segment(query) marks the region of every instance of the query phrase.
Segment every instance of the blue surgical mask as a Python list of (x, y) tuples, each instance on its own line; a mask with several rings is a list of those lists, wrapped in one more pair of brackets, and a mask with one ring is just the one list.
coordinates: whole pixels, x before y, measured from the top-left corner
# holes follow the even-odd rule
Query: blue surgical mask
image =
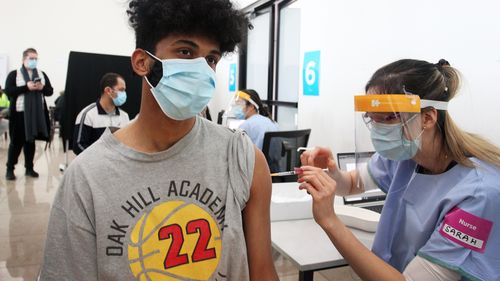
[(236, 119), (243, 120), (245, 119), (245, 114), (241, 106), (238, 106), (234, 108), (233, 111), (234, 116)]
[(193, 117), (200, 113), (207, 105), (212, 98), (215, 88), (215, 72), (202, 57), (194, 59), (169, 59), (161, 60), (148, 52), (149, 55), (161, 62), (163, 70), (163, 74), (157, 85), (153, 86), (147, 77), (144, 78), (151, 87), (151, 91), (157, 102), (165, 115), (174, 120), (185, 120)]
[(404, 138), (403, 133), (402, 124), (388, 124), (374, 123), (371, 132), (371, 140), (376, 151), (382, 156), (389, 159), (399, 161), (410, 159), (415, 156), (420, 147), (420, 141), (419, 137), (413, 140), (408, 140)]
[(113, 98), (113, 102), (115, 106), (119, 106), (123, 105), (126, 101), (127, 100), (127, 96), (125, 91), (117, 91), (117, 96)]
[(28, 68), (33, 70), (34, 69), (37, 67), (37, 60), (35, 59), (29, 59), (27, 63), (27, 66)]

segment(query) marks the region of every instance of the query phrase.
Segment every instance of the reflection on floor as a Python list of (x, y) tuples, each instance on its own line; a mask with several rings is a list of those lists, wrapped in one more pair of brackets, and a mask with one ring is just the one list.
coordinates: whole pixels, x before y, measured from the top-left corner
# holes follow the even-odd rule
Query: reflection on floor
[[(40, 178), (25, 177), (24, 160), (22, 153), (19, 159), (19, 163), (16, 167), (15, 172), (17, 179), (13, 181), (5, 181), (5, 166), (7, 155), (8, 141), (0, 138), (0, 277), (0, 281), (22, 280), (29, 281), (36, 280), (41, 262), (49, 214), (52, 202), (62, 176), (59, 166), (65, 163), (65, 157), (60, 140), (56, 137), (51, 146), (45, 150), (45, 142), (37, 142), (35, 161), (35, 170), (40, 174)], [(359, 280), (349, 267), (332, 270), (327, 270), (315, 273), (314, 280), (319, 281), (332, 280)], [(281, 281), (293, 281), (298, 280), (298, 270), (287, 260), (282, 257), (278, 257), (275, 262)], [(74, 154), (70, 152), (68, 156), (70, 162), (74, 158)]]

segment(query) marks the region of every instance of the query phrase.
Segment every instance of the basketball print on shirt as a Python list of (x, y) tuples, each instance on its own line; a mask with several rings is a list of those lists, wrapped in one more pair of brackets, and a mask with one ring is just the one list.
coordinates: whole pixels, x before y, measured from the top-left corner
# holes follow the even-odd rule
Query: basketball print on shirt
[(197, 205), (178, 200), (161, 203), (149, 212), (143, 214), (133, 227), (130, 236), (128, 247), (128, 257), (130, 269), (137, 280), (183, 280), (187, 279), (202, 280), (208, 280), (216, 270), (220, 260), (222, 247), (221, 233), (217, 222), (211, 217), (209, 213)]

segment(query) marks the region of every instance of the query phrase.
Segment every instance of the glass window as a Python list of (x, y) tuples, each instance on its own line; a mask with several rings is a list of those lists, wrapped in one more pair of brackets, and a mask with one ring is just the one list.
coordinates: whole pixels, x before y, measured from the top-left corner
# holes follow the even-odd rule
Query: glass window
[(279, 106), (277, 113), (277, 118), (280, 129), (281, 130), (296, 130), (297, 128), (298, 109), (295, 107)]
[(300, 73), (299, 67), (300, 59), (300, 8), (294, 8), (294, 3), (280, 10), (279, 46), (278, 73), (278, 101), (297, 102), (298, 100)]
[(268, 88), (269, 49), (270, 43), (270, 13), (264, 13), (266, 14), (259, 15), (250, 21), (253, 28), (248, 32), (247, 55), (247, 75), (246, 88), (253, 89), (257, 91), (262, 100), (267, 100)]

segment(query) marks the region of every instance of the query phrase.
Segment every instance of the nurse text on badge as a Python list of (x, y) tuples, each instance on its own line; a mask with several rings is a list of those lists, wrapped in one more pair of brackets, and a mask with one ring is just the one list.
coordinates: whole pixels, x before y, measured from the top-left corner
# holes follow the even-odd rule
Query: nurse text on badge
[(453, 208), (445, 217), (440, 232), (442, 236), (466, 248), (483, 253), (485, 250), (489, 235), (493, 224), (491, 221), (478, 217), (459, 208)]

